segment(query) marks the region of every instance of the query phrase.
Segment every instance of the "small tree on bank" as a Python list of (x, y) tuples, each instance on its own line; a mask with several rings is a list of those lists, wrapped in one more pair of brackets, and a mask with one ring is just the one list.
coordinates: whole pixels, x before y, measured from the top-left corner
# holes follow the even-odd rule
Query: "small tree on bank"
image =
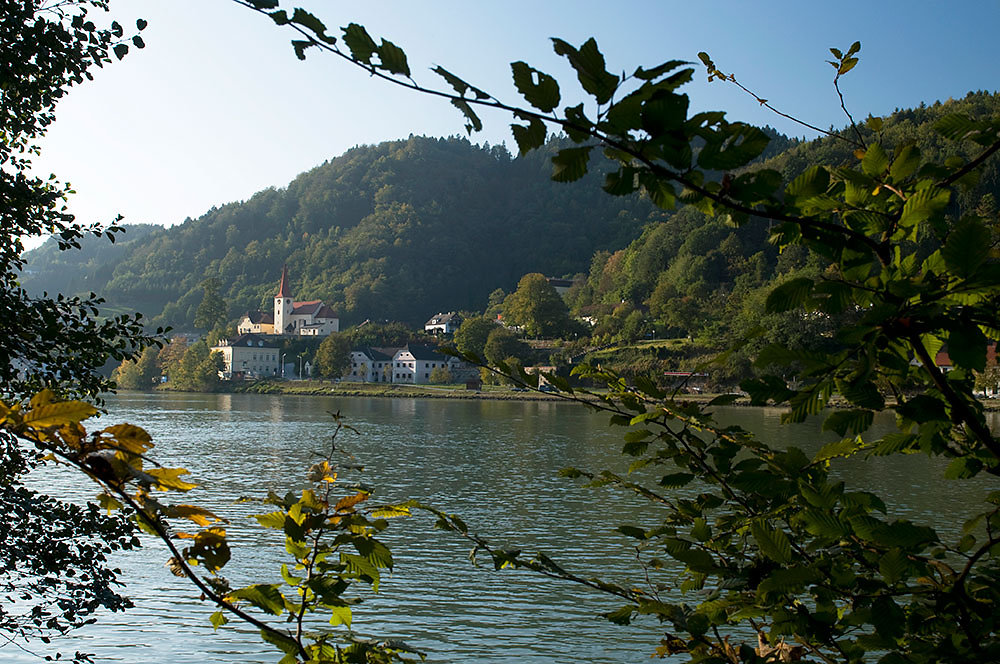
[(351, 340), (346, 334), (334, 332), (327, 337), (320, 344), (315, 356), (314, 368), (320, 377), (327, 378), (341, 378), (350, 367)]

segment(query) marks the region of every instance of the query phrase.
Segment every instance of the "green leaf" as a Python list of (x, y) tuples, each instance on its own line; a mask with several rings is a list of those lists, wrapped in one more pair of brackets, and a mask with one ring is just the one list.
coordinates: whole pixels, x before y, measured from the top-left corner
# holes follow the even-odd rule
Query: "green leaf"
[(553, 168), (552, 179), (557, 182), (570, 182), (578, 180), (587, 173), (590, 152), (594, 146), (586, 146), (577, 148), (564, 148), (552, 157)]
[(702, 168), (717, 170), (731, 170), (745, 165), (760, 155), (770, 142), (770, 137), (757, 127), (743, 123), (733, 123), (722, 128), (714, 135), (706, 139), (706, 143), (698, 155), (698, 163)]
[(266, 514), (253, 515), (260, 525), (266, 528), (277, 529), (283, 529), (287, 515), (284, 511), (277, 511)]
[(761, 592), (791, 593), (800, 591), (808, 585), (822, 581), (822, 574), (817, 570), (810, 567), (794, 566), (787, 568), (780, 568), (772, 573), (759, 584), (758, 589)]
[(626, 605), (612, 612), (605, 613), (601, 615), (616, 625), (629, 625), (631, 621), (631, 616), (634, 610), (633, 605)]
[(770, 313), (775, 313), (787, 311), (801, 306), (808, 302), (812, 294), (814, 282), (810, 277), (800, 277), (785, 282), (773, 289), (768, 295), (765, 305), (765, 312)]
[(647, 537), (644, 529), (633, 526), (624, 525), (618, 527), (617, 530), (626, 536), (641, 540), (647, 539)]
[[(836, 458), (849, 457), (860, 451), (863, 442), (858, 438), (845, 438), (825, 445), (815, 454), (814, 461), (818, 462)], [(824, 422), (823, 426), (824, 430), (828, 430), (827, 424), (831, 418), (827, 418)], [(838, 425), (841, 423), (833, 423)], [(837, 432), (841, 435), (845, 434)]]
[(965, 138), (971, 134), (978, 132), (983, 128), (983, 124), (974, 120), (967, 116), (959, 114), (950, 114), (944, 116), (934, 123), (933, 127), (940, 135), (949, 140), (960, 140)]
[(466, 101), (459, 99), (452, 99), (451, 103), (462, 112), (468, 121), (465, 127), (468, 133), (481, 131), (483, 127), (482, 123), (478, 116)]
[(637, 184), (636, 171), (634, 168), (624, 166), (616, 171), (609, 171), (606, 175), (603, 187), (604, 191), (612, 195), (619, 196), (632, 194), (636, 189)]
[(907, 572), (909, 565), (906, 554), (900, 548), (895, 548), (886, 553), (879, 561), (879, 571), (888, 584), (892, 585), (906, 578)]
[(291, 43), (295, 52), (296, 56), (299, 60), (306, 60), (305, 50), (308, 48), (316, 45), (316, 43), (312, 41), (298, 40), (293, 40)]
[(113, 51), (118, 60), (122, 60), (129, 51), (129, 47), (125, 44), (120, 43), (113, 46)]
[(537, 118), (528, 116), (518, 116), (529, 122), (527, 126), (515, 124), (511, 124), (511, 129), (518, 146), (520, 155), (524, 156), (532, 150), (537, 148), (543, 145), (547, 136), (547, 130), (545, 124)]
[[(281, 651), (289, 655), (298, 655), (298, 645), (292, 638), (267, 630), (261, 630), (261, 639), (276, 646)], [(298, 661), (296, 658), (291, 661)]]
[(383, 38), (381, 44), (377, 50), (381, 64), (381, 68), (386, 70), (394, 74), (399, 74), (409, 77), (411, 72), (407, 60), (405, 52), (400, 48), (391, 42)]
[(640, 116), (641, 128), (653, 136), (662, 136), (680, 129), (685, 123), (689, 106), (689, 97), (685, 94), (678, 94), (668, 91), (658, 91), (641, 106)]
[(471, 90), (477, 100), (491, 99), (491, 95), (480, 89), (467, 83), (467, 82), (441, 67), (437, 65), (432, 71), (445, 79), (453, 88), (458, 94), (464, 97), (466, 92)]
[(326, 26), (321, 20), (311, 13), (299, 7), (295, 7), (290, 21), (299, 25), (313, 32), (319, 37), (324, 37), (326, 32)]
[(915, 192), (905, 201), (901, 216), (898, 222), (899, 227), (906, 227), (915, 226), (944, 210), (950, 200), (950, 191), (933, 187), (929, 187)]
[(784, 531), (772, 528), (762, 521), (755, 521), (750, 528), (755, 541), (763, 554), (770, 559), (781, 564), (786, 564), (792, 561), (792, 552), (790, 542)]
[(554, 51), (559, 55), (566, 57), (577, 73), (578, 79), (584, 89), (595, 98), (598, 104), (603, 104), (609, 101), (617, 89), (620, 78), (606, 71), (604, 58), (598, 48), (596, 41), (592, 38), (588, 39), (578, 50), (566, 42), (557, 38), (553, 38)]
[(913, 144), (904, 147), (900, 150), (898, 150), (890, 168), (890, 176), (893, 180), (898, 182), (908, 177), (914, 173), (919, 166), (921, 158), (920, 150)]
[(679, 60), (670, 60), (650, 69), (645, 69), (641, 66), (636, 69), (632, 76), (645, 81), (651, 81), (675, 69), (680, 66), (691, 64), (691, 62)]
[(553, 77), (530, 66), (522, 61), (510, 63), (514, 83), (517, 89), (532, 106), (546, 113), (550, 112), (560, 103), (560, 96), (559, 85)]
[(229, 598), (245, 600), (256, 607), (272, 615), (281, 615), (285, 607), (284, 599), (277, 584), (255, 584), (229, 593)]
[(948, 336), (948, 354), (956, 366), (981, 372), (986, 370), (987, 356), (987, 338), (976, 324), (966, 323), (951, 330)]
[(691, 482), (696, 477), (692, 474), (686, 473), (676, 473), (663, 476), (658, 483), (665, 488), (679, 488), (685, 486)]
[(881, 439), (871, 452), (876, 456), (884, 456), (911, 449), (917, 440), (917, 436), (913, 434), (903, 433), (896, 433), (888, 434)]
[(591, 136), (591, 132), (593, 124), (586, 115), (582, 103), (572, 107), (566, 107), (564, 110), (565, 119), (572, 125), (565, 125), (564, 128), (571, 140), (578, 143), (588, 140)]
[(712, 536), (712, 529), (704, 518), (696, 518), (695, 523), (691, 531), (691, 536), (698, 541), (708, 541)]
[(838, 69), (838, 75), (844, 75), (855, 67), (858, 63), (858, 58), (846, 58), (840, 65)]
[(849, 433), (856, 435), (861, 433), (870, 428), (874, 420), (874, 412), (867, 409), (853, 409), (849, 410), (838, 410), (830, 414), (824, 421), (822, 427), (823, 431), (833, 431), (843, 437)]
[(885, 172), (889, 165), (889, 158), (887, 154), (880, 144), (874, 143), (868, 147), (862, 160), (861, 165), (863, 172), (868, 175), (874, 177), (879, 177)]
[(226, 625), (229, 621), (222, 610), (213, 612), (210, 617), (210, 621), (215, 631), (221, 626)]
[(350, 606), (333, 606), (328, 608), (331, 612), (330, 623), (333, 626), (337, 626), (342, 624), (349, 628), (351, 627), (352, 617), (352, 612)]
[(849, 527), (840, 520), (838, 516), (827, 510), (811, 510), (803, 510), (800, 514), (803, 522), (807, 531), (815, 536), (833, 539), (840, 539), (846, 537), (850, 532)]
[(344, 41), (347, 45), (351, 53), (351, 57), (356, 61), (365, 64), (371, 64), (371, 58), (378, 48), (375, 42), (371, 37), (363, 26), (355, 23), (350, 23), (347, 27), (343, 28)]
[(980, 460), (969, 457), (960, 457), (952, 461), (945, 470), (944, 477), (947, 479), (966, 479), (974, 477), (983, 469), (984, 465)]
[(785, 190), (786, 195), (792, 197), (802, 199), (807, 199), (821, 194), (826, 192), (829, 186), (830, 177), (826, 168), (817, 165), (810, 167), (790, 183)]
[(948, 235), (941, 252), (947, 268), (959, 276), (967, 278), (973, 275), (988, 257), (992, 243), (991, 233), (979, 220), (973, 217), (967, 217), (960, 221)]

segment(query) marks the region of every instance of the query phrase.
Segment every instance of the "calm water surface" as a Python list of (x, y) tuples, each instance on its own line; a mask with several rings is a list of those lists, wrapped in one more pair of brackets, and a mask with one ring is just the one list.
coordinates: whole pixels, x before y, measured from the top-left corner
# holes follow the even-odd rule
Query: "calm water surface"
[[(547, 553), (575, 572), (614, 580), (641, 579), (629, 540), (614, 530), (619, 524), (653, 525), (647, 505), (611, 490), (585, 488), (556, 474), (564, 466), (624, 472), (628, 464), (620, 455), (621, 429), (607, 427), (607, 417), (572, 405), (541, 402), (334, 398), (259, 395), (125, 394), (112, 399), (107, 423), (126, 421), (144, 426), (153, 434), (160, 463), (186, 466), (201, 485), (186, 498), (229, 518), (235, 556), (224, 571), (234, 584), (279, 580), (277, 566), (283, 559), (283, 540), (254, 526), (248, 514), (261, 510), (233, 503), (238, 497), (301, 488), (305, 470), (327, 446), (332, 428), (329, 413), (339, 411), (360, 434), (342, 434), (337, 444), (365, 465), (364, 482), (374, 486), (380, 502), (414, 497), (461, 516), (471, 528), (494, 542)], [(427, 652), (430, 662), (586, 662), (616, 664), (648, 661), (661, 632), (653, 621), (618, 628), (597, 615), (620, 606), (617, 601), (527, 573), (475, 568), (467, 561), (468, 546), (453, 535), (435, 530), (429, 517), (395, 520), (383, 538), (393, 550), (396, 570), (382, 581), (381, 592), (355, 608), (354, 627), (358, 634), (401, 639)], [(207, 621), (212, 609), (163, 567), (165, 548), (152, 544), (118, 559), (136, 607), (126, 613), (102, 615), (98, 623), (57, 642), (60, 650), (95, 653), (98, 661), (171, 663), (278, 661), (277, 651), (261, 642), (257, 633), (231, 624), (214, 633)], [(941, 480), (939, 467), (919, 455), (886, 463), (846, 463), (841, 472), (851, 484), (878, 491), (898, 516), (929, 518), (945, 533), (958, 530), (969, 505), (980, 500), (992, 481), (952, 482)], [(816, 424), (779, 427), (780, 410), (724, 408), (721, 418), (767, 437), (815, 451), (825, 440)], [(78, 499), (92, 495), (95, 489), (67, 473), (37, 480), (51, 494)], [(37, 660), (8, 646), (0, 648), (0, 661), (27, 662)]]

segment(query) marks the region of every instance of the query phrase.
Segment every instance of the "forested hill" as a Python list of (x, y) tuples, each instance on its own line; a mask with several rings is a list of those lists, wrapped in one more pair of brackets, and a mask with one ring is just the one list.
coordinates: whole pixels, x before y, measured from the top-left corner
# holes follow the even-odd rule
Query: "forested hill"
[[(103, 265), (91, 267), (85, 288), (105, 296), (111, 305), (133, 308), (179, 328), (189, 326), (202, 296), (200, 285), (207, 277), (217, 277), (232, 314), (270, 304), (283, 263), (288, 264), (296, 299), (323, 299), (339, 312), (344, 323), (386, 318), (418, 323), (439, 311), (480, 308), (495, 288), (511, 289), (523, 274), (535, 271), (558, 277), (586, 270), (596, 250), (621, 248), (638, 236), (643, 226), (664, 216), (639, 197), (617, 198), (603, 193), (597, 171), (572, 185), (550, 182), (552, 146), (514, 160), (503, 146), (477, 146), (464, 139), (415, 138), (357, 148), (297, 177), (285, 189), (268, 189), (243, 202), (227, 204), (177, 226), (155, 230), (134, 242), (126, 232), (122, 246)], [(84, 282), (59, 279), (67, 262), (74, 260), (74, 253), (59, 254), (48, 246), (28, 254), (30, 273), (24, 276), (24, 287), (75, 292)], [(86, 263), (96, 254), (91, 242), (78, 257)]]
[[(735, 230), (722, 217), (710, 219), (692, 209), (663, 213), (641, 197), (612, 197), (602, 191), (600, 165), (578, 183), (562, 184), (549, 180), (555, 144), (514, 160), (503, 147), (477, 147), (464, 139), (415, 138), (356, 148), (300, 176), (283, 189), (268, 189), (243, 202), (225, 205), (176, 227), (154, 230), (136, 242), (129, 233), (120, 248), (63, 253), (46, 246), (30, 254), (24, 286), (32, 290), (97, 291), (115, 305), (145, 312), (159, 323), (189, 328), (202, 295), (200, 283), (216, 276), (234, 318), (242, 311), (270, 305), (282, 264), (289, 264), (296, 299), (324, 299), (340, 313), (344, 326), (369, 318), (420, 323), (439, 311), (483, 308), (494, 288), (510, 291), (524, 273), (537, 272), (559, 277), (581, 275), (569, 299), (574, 312), (603, 319), (598, 334), (679, 334), (723, 343), (760, 324), (771, 332), (817, 339), (816, 330), (801, 326), (781, 332), (784, 322), (761, 320), (762, 299), (775, 282), (825, 266), (804, 263), (799, 251), (781, 254), (768, 242), (766, 225), (752, 222)], [(914, 142), (927, 160), (943, 161), (956, 144), (943, 142), (933, 129), (934, 122), (950, 112), (985, 117), (1000, 114), (1000, 96), (978, 91), (958, 100), (899, 110), (885, 118), (881, 132), (860, 126), (865, 142), (880, 141), (889, 148)], [(788, 180), (813, 164), (835, 165), (854, 163), (853, 146), (831, 138), (799, 143), (777, 134), (757, 165), (779, 170)], [(990, 161), (977, 184), (960, 194), (953, 212), (957, 215), (975, 208), (995, 215), (1000, 172)], [(77, 253), (83, 265), (72, 264)]]
[[(626, 340), (653, 334), (659, 337), (690, 337), (715, 350), (738, 341), (753, 330), (760, 334), (748, 353), (768, 342), (780, 342), (805, 348), (829, 341), (839, 322), (823, 317), (809, 319), (794, 315), (764, 314), (765, 297), (775, 285), (797, 276), (815, 276), (829, 267), (820, 258), (794, 246), (781, 252), (769, 242), (768, 223), (752, 220), (736, 229), (725, 216), (709, 217), (688, 206), (669, 216), (664, 223), (649, 226), (641, 236), (621, 251), (596, 253), (588, 274), (580, 278), (567, 296), (574, 313), (591, 316), (600, 321), (595, 335)], [(1000, 95), (976, 91), (961, 99), (896, 111), (885, 118), (879, 133), (863, 125), (858, 130), (867, 145), (879, 140), (889, 150), (912, 144), (919, 149), (922, 161), (944, 162), (950, 156), (972, 157), (980, 150), (975, 144), (943, 141), (933, 127), (945, 115), (958, 114), (984, 118), (1000, 116)], [(787, 182), (816, 163), (834, 167), (857, 164), (854, 145), (832, 138), (800, 143), (753, 166), (776, 169)], [(949, 214), (954, 220), (971, 211), (997, 224), (1000, 189), (1000, 167), (994, 158), (986, 163), (978, 180), (960, 191)], [(920, 237), (921, 251), (929, 253), (938, 246), (930, 232)]]

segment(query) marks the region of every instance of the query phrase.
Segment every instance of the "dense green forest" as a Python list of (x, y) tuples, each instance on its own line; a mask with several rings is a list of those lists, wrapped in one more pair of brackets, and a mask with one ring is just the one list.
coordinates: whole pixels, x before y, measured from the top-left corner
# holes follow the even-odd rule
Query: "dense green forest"
[[(130, 306), (177, 328), (189, 328), (202, 295), (201, 283), (208, 277), (217, 277), (232, 315), (270, 303), (282, 265), (288, 263), (296, 299), (322, 299), (339, 312), (343, 324), (369, 319), (391, 319), (420, 324), (435, 312), (476, 307), (496, 288), (511, 289), (524, 273), (538, 271), (557, 277), (585, 270), (595, 250), (620, 248), (636, 237), (644, 225), (664, 219), (664, 214), (640, 198), (608, 198), (592, 180), (566, 185), (548, 180), (549, 158), (557, 146), (514, 160), (503, 146), (476, 146), (463, 139), (415, 138), (356, 148), (295, 178), (285, 189), (268, 189), (243, 202), (225, 205), (177, 226), (153, 232), (108, 259), (85, 288), (101, 293), (114, 306)], [(52, 261), (58, 253), (44, 247), (28, 256), (31, 273), (24, 277), (25, 288), (52, 287), (63, 268)], [(90, 242), (79, 258), (89, 263), (98, 259)], [(80, 281), (65, 280), (60, 290), (75, 289)]]
[[(829, 267), (820, 257), (793, 246), (781, 253), (768, 242), (769, 226), (755, 219), (736, 228), (725, 216), (708, 217), (692, 207), (684, 207), (660, 222), (646, 227), (642, 235), (622, 250), (596, 252), (588, 272), (578, 275), (567, 297), (573, 313), (599, 321), (593, 332), (599, 341), (632, 341), (647, 337), (690, 337), (693, 343), (676, 352), (663, 352), (665, 369), (690, 365), (690, 360), (734, 344), (752, 332), (758, 336), (721, 371), (734, 379), (746, 371), (749, 357), (764, 344), (778, 342), (806, 348), (827, 345), (842, 321), (820, 316), (807, 318), (796, 312), (765, 314), (764, 301), (774, 285), (799, 276), (817, 276)], [(931, 127), (936, 120), (951, 112), (986, 118), (1000, 113), (1000, 96), (977, 91), (961, 99), (896, 112), (885, 118), (880, 133), (864, 126), (858, 128), (867, 142), (880, 142), (888, 148), (915, 142), (924, 162), (944, 162), (960, 144), (944, 141)], [(849, 144), (830, 138), (797, 144), (764, 160), (762, 166), (780, 171), (788, 181), (813, 164), (846, 165), (857, 161)], [(961, 192), (951, 213), (954, 219), (972, 210), (995, 216), (1000, 173), (995, 163), (989, 161), (979, 180)], [(637, 371), (650, 367), (632, 354), (620, 359), (619, 369), (633, 363)], [(927, 254), (935, 248), (929, 236), (922, 239)], [(968, 158), (976, 149), (970, 144), (961, 156)]]
[[(562, 353), (568, 357), (595, 346), (654, 338), (687, 338), (686, 345), (602, 358), (627, 371), (683, 368), (753, 333), (758, 336), (724, 367), (714, 369), (720, 381), (733, 382), (746, 375), (755, 350), (772, 341), (813, 348), (832, 343), (833, 332), (843, 321), (794, 313), (765, 314), (764, 299), (775, 284), (800, 276), (817, 276), (829, 267), (818, 257), (793, 246), (782, 253), (768, 241), (769, 226), (755, 219), (736, 227), (724, 216), (708, 217), (690, 206), (664, 212), (638, 196), (609, 197), (592, 180), (604, 176), (598, 166), (581, 182), (560, 185), (546, 178), (558, 140), (524, 158), (514, 158), (501, 146), (476, 146), (460, 138), (415, 138), (356, 148), (296, 178), (287, 188), (264, 190), (245, 202), (229, 204), (170, 229), (132, 228), (117, 245), (91, 241), (78, 253), (60, 253), (46, 246), (31, 253), (24, 285), (30, 289), (98, 291), (113, 305), (143, 310), (157, 322), (189, 328), (202, 297), (202, 281), (215, 276), (233, 319), (248, 308), (269, 307), (282, 264), (290, 265), (296, 298), (322, 298), (340, 312), (343, 327), (367, 319), (391, 319), (417, 325), (439, 310), (485, 311), (496, 288), (511, 293), (522, 276), (532, 271), (575, 280), (565, 297), (573, 315), (592, 321), (591, 338)], [(945, 161), (956, 144), (943, 142), (930, 126), (947, 112), (989, 117), (1000, 112), (1000, 97), (979, 91), (961, 99), (893, 112), (879, 129), (859, 127), (867, 142), (878, 141), (888, 147), (915, 141), (925, 161)], [(768, 131), (774, 137), (767, 151), (750, 168), (766, 165), (790, 179), (813, 164), (850, 164), (855, 158), (848, 144), (828, 138), (803, 143)], [(996, 215), (997, 166), (989, 164), (979, 181), (959, 195), (952, 216), (974, 209)]]

